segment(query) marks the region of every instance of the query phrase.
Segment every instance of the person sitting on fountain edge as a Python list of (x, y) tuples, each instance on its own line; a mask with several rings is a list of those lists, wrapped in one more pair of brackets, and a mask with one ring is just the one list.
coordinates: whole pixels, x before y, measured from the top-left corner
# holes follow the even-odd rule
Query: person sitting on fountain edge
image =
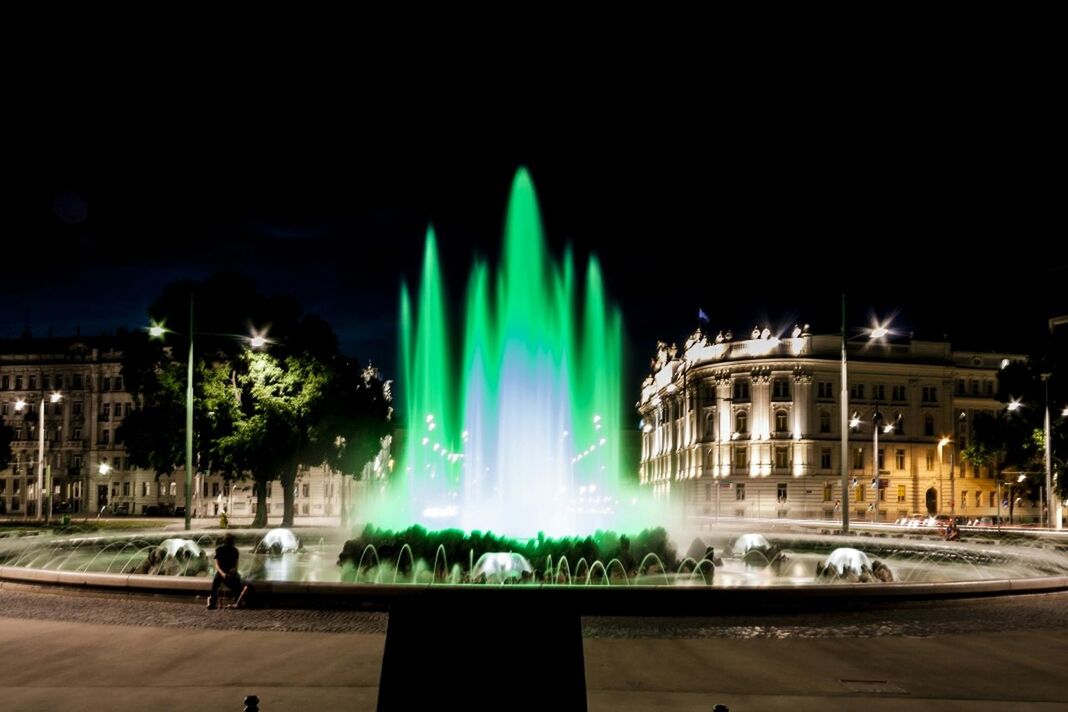
[(246, 595), (250, 593), (251, 586), (243, 583), (238, 571), (239, 552), (234, 544), (235, 540), (233, 534), (225, 534), (222, 545), (216, 548), (214, 559), (216, 572), (213, 580), (211, 593), (208, 599), (207, 609), (217, 609), (218, 590), (225, 583), (228, 588), (235, 592), (240, 592), (236, 601), (228, 607), (237, 608), (244, 606)]

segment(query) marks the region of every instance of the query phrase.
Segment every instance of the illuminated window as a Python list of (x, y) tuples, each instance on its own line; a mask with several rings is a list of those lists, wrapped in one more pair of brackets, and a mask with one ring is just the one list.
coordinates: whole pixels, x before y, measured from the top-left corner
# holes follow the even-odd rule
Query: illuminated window
[(788, 380), (780, 378), (773, 381), (773, 400), (790, 400), (790, 384)]
[(929, 448), (926, 452), (926, 470), (929, 472), (934, 470), (935, 466), (935, 450)]
[(866, 498), (865, 495), (865, 486), (859, 483), (854, 489), (854, 500), (857, 502), (864, 502)]
[(746, 411), (739, 411), (736, 415), (736, 424), (735, 431), (740, 434), (745, 434), (748, 432), (747, 425), (747, 415)]
[(906, 502), (906, 485), (897, 485), (897, 502)]
[(785, 433), (788, 429), (788, 413), (784, 410), (778, 410), (775, 415), (775, 431), (778, 433)]
[(853, 450), (853, 469), (863, 469), (864, 465), (864, 453), (863, 448), (857, 448)]

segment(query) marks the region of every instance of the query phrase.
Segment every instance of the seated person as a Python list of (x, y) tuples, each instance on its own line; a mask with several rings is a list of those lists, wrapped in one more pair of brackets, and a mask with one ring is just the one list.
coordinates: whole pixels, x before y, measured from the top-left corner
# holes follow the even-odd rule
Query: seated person
[(225, 583), (228, 588), (235, 592), (240, 592), (238, 599), (229, 607), (238, 608), (244, 606), (246, 595), (250, 592), (251, 586), (243, 582), (238, 572), (238, 564), (239, 552), (234, 543), (234, 535), (226, 534), (223, 538), (223, 544), (215, 549), (215, 565), (216, 573), (213, 580), (211, 593), (208, 599), (207, 609), (217, 609), (218, 593), (221, 586)]

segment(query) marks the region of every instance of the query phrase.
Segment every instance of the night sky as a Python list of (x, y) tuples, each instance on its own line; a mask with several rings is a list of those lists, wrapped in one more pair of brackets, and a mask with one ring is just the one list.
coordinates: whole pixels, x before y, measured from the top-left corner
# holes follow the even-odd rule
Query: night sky
[(394, 369), (397, 298), (401, 276), (416, 279), (428, 222), (436, 227), (453, 297), (461, 295), (474, 254), (497, 260), (508, 185), (519, 164), (531, 168), (553, 253), (570, 243), (580, 259), (593, 250), (602, 259), (609, 295), (623, 308), (633, 392), (658, 339), (681, 342), (696, 325), (699, 307), (711, 317), (710, 328), (745, 334), (757, 323), (783, 329), (808, 321), (816, 332), (838, 331), (840, 292), (848, 292), (851, 327), (865, 326), (873, 315), (897, 314), (894, 326), (919, 338), (950, 338), (958, 346), (1026, 351), (1040, 339), (1049, 310), (1063, 311), (1066, 253), (1062, 222), (1053, 215), (1054, 184), (1041, 169), (1044, 140), (1024, 112), (975, 112), (973, 104), (931, 91), (906, 103), (873, 94), (851, 107), (788, 101), (789, 96), (744, 103), (650, 105), (633, 96), (624, 109), (585, 113), (567, 103), (546, 105), (520, 121), (510, 107), (460, 120), (448, 105), (429, 105), (426, 121), (361, 120), (360, 108), (340, 113), (321, 105), (275, 117), (260, 104), (231, 114), (205, 106), (171, 112), (165, 104), (130, 110), (130, 103), (21, 117), (7, 160), (3, 215), (5, 277), (0, 288), (0, 337), (18, 337), (27, 324), (34, 335), (94, 334), (142, 324), (146, 307), (166, 282), (233, 269), (254, 276), (264, 293), (287, 292), (335, 326), (345, 353)]

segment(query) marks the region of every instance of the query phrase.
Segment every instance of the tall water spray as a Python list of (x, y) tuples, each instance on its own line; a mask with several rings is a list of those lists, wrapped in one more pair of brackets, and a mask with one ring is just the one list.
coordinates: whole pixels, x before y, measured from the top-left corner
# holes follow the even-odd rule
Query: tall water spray
[(620, 493), (621, 316), (605, 297), (599, 263), (591, 256), (580, 279), (569, 251), (558, 264), (548, 254), (533, 184), (526, 169), (519, 169), (513, 182), (505, 222), (501, 265), (495, 274), (485, 262), (476, 261), (471, 271), (460, 328), (450, 325), (435, 235), (428, 230), (421, 280), (414, 301), (404, 285), (400, 302), (400, 392), (406, 432), (392, 490), (373, 515), (376, 523), (395, 526), (420, 523), (432, 528), (455, 526), (521, 535), (583, 533), (619, 523), (620, 510), (628, 506)]

